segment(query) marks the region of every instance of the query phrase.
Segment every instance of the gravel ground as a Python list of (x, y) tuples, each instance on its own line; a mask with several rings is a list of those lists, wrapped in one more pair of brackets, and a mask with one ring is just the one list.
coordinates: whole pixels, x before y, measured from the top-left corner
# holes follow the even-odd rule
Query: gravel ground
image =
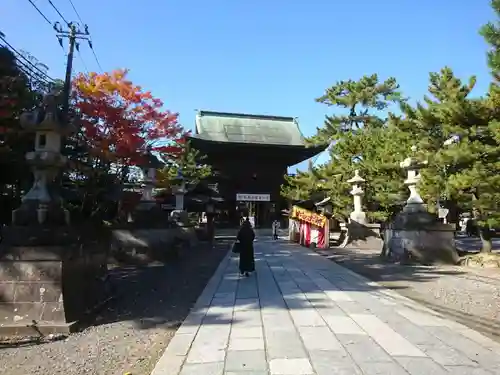
[(350, 269), (389, 288), (394, 289), (399, 293), (478, 331), (500, 342), (500, 269), (475, 269), (451, 266), (430, 267), (422, 266), (404, 266), (385, 263), (378, 256), (379, 252), (367, 250), (341, 249), (332, 249), (322, 254)]
[(0, 374), (17, 375), (39, 374), (50, 375), (60, 374), (71, 375), (93, 374), (100, 375), (122, 375), (128, 371), (133, 375), (149, 375), (177, 328), (187, 315), (192, 306), (230, 247), (227, 242), (217, 242), (214, 249), (200, 248), (192, 250), (191, 259), (183, 258), (179, 263), (168, 265), (141, 267), (117, 268), (113, 272), (119, 294), (118, 298), (99, 314), (94, 326), (60, 341), (19, 347), (10, 347), (0, 344)]

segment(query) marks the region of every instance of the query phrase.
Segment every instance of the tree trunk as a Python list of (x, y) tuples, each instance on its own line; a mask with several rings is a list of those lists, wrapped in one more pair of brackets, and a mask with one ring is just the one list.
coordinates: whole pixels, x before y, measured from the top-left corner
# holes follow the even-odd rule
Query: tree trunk
[(487, 225), (479, 225), (480, 213), (476, 206), (474, 204), (478, 199), (477, 190), (472, 194), (473, 210), (473, 217), (477, 225), (478, 232), (482, 243), (482, 246), (480, 252), (483, 253), (490, 253), (492, 250), (492, 239), (490, 227)]
[(478, 228), (478, 229), (482, 244), (481, 253), (490, 253), (492, 250), (492, 240), (491, 231), (489, 227), (487, 226), (482, 226)]

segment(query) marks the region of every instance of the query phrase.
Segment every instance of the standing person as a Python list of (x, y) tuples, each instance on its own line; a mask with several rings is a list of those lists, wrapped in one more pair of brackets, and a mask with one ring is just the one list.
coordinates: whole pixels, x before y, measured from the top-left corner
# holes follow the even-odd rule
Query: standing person
[(278, 231), (280, 227), (280, 225), (279, 221), (275, 219), (272, 224), (272, 227), (273, 239), (276, 240), (278, 239)]
[(248, 216), (243, 223), (237, 235), (237, 239), (239, 243), (239, 265), (240, 275), (244, 275), (248, 277), (250, 273), (255, 270), (254, 253), (253, 242), (255, 238), (255, 233), (251, 226)]
[(470, 237), (475, 236), (477, 232), (476, 231), (477, 229), (475, 220), (469, 218), (466, 223), (466, 233), (468, 237)]

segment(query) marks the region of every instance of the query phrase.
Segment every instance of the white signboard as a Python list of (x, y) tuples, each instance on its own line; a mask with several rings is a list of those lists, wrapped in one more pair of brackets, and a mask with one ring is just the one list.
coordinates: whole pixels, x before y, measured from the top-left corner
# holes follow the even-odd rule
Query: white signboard
[(236, 196), (236, 200), (239, 201), (263, 202), (269, 202), (270, 200), (270, 194), (257, 194), (241, 193), (237, 193)]

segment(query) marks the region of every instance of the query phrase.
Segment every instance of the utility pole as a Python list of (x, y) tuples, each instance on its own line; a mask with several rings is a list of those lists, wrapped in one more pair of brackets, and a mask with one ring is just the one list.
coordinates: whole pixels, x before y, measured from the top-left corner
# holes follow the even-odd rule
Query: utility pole
[(82, 31), (78, 26), (78, 25), (72, 22), (68, 23), (68, 29), (64, 30), (58, 21), (54, 25), (60, 45), (63, 46), (63, 38), (69, 38), (69, 51), (67, 56), (67, 60), (65, 78), (63, 89), (63, 109), (62, 114), (64, 121), (68, 121), (69, 102), (71, 91), (71, 80), (74, 52), (75, 48), (79, 49), (78, 39), (85, 40), (90, 43), (89, 33), (87, 25), (84, 25), (84, 30)]

